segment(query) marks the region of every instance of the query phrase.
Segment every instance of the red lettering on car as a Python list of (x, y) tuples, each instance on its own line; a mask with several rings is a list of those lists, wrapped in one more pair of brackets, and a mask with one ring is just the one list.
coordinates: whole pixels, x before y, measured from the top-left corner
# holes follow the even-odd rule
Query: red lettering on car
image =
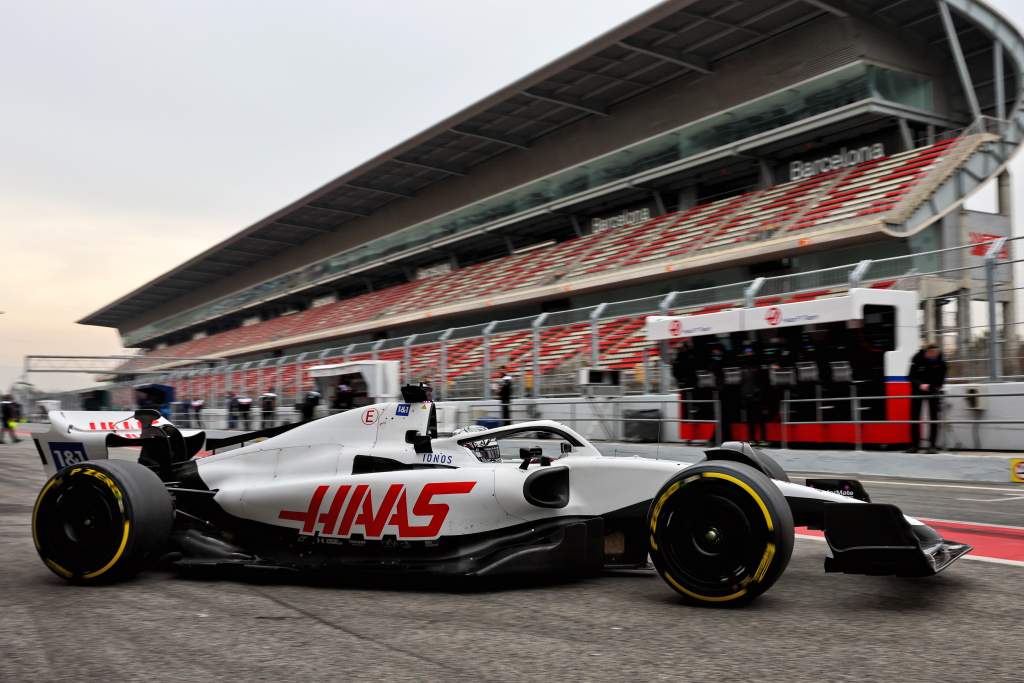
[(431, 499), (436, 495), (467, 494), (474, 488), (476, 482), (433, 482), (425, 485), (413, 507), (413, 514), (417, 516), (428, 516), (432, 518), (428, 525), (421, 527), (409, 527), (409, 537), (417, 537), (430, 538), (438, 535), (449, 510), (449, 505), (442, 503), (432, 503)]
[(450, 510), (449, 504), (433, 502), (434, 496), (468, 494), (474, 487), (476, 482), (433, 482), (424, 485), (411, 509), (412, 516), (430, 519), (425, 525), (414, 525), (409, 522), (410, 512), (406, 485), (390, 484), (379, 505), (375, 508), (371, 490), (368, 484), (351, 485), (343, 484), (338, 487), (326, 512), (320, 512), (331, 485), (321, 485), (315, 488), (306, 511), (280, 510), (278, 519), (302, 522), (302, 534), (313, 534), (318, 524), (322, 526), (320, 533), (326, 536), (350, 537), (354, 525), (361, 527), (364, 537), (371, 539), (381, 539), (387, 526), (397, 530), (397, 537), (403, 539), (428, 539), (438, 536)]

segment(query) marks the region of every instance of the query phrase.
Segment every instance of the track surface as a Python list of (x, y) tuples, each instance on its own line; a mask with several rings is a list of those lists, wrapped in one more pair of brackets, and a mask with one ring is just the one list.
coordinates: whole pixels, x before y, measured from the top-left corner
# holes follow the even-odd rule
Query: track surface
[[(50, 573), (37, 558), (30, 537), (31, 504), (44, 478), (31, 442), (0, 447), (0, 681), (47, 680), (355, 680), (595, 680), (814, 680), (819, 681), (1022, 680), (1019, 641), (1024, 632), (1024, 567), (962, 561), (941, 576), (923, 580), (825, 575), (820, 568), (825, 546), (820, 541), (798, 539), (792, 563), (775, 587), (748, 609), (703, 609), (684, 606), (653, 572), (641, 571), (561, 584), (537, 583), (504, 590), (461, 590), (457, 582), (422, 588), (304, 585), (255, 579), (211, 581), (189, 580), (165, 573), (149, 573), (126, 585), (86, 589), (69, 586)], [(995, 523), (1024, 524), (1024, 500), (1014, 499), (1012, 487), (969, 488), (916, 486), (890, 481), (865, 484), (876, 500), (899, 503), (912, 516)]]

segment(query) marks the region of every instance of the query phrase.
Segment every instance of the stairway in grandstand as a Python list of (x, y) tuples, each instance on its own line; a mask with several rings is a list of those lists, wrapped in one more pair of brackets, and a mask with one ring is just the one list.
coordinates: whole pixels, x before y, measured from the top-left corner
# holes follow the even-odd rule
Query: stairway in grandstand
[[(614, 276), (627, 280), (631, 270), (670, 262), (676, 270), (685, 267), (686, 259), (788, 238), (822, 234), (856, 227), (900, 222), (963, 163), (985, 139), (981, 134), (949, 139), (902, 153), (659, 216), (642, 224), (583, 236), (562, 243), (463, 268), (161, 349), (159, 355), (188, 357), (230, 354), (286, 341), (297, 344), (333, 333), (340, 335), (368, 329), (376, 322), (402, 315), (407, 319), (429, 311), (443, 313), (445, 306), (487, 302), (488, 297), (571, 281), (575, 287), (592, 278)], [(588, 324), (578, 324), (546, 329), (542, 336), (541, 372), (549, 373), (590, 355)], [(601, 322), (612, 327), (602, 335), (601, 361), (613, 367), (630, 368), (639, 363), (642, 338), (640, 318)], [(531, 366), (530, 332), (513, 332), (492, 337), (492, 356), (515, 368)], [(449, 342), (446, 362), (451, 378), (479, 368), (483, 350), (480, 339)], [(425, 375), (435, 371), (440, 359), (439, 344), (417, 347), (415, 370)], [(402, 349), (387, 352), (401, 359)]]

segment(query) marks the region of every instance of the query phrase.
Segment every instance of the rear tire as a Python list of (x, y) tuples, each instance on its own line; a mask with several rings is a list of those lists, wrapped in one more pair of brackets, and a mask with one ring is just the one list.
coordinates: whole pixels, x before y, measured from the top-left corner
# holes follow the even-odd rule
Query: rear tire
[(85, 584), (112, 582), (130, 577), (142, 569), (166, 548), (174, 517), (172, 498), (160, 478), (149, 468), (131, 461), (104, 460), (71, 465), (51, 477), (37, 497), (32, 518), (33, 537), (37, 551), (44, 562), (54, 573), (71, 582)]
[(648, 516), (650, 555), (657, 570), (664, 580), (689, 603), (707, 605), (745, 604), (767, 590), (788, 566), (794, 543), (794, 529), (792, 515), (785, 497), (766, 475), (747, 465), (728, 461), (712, 461), (698, 464), (684, 469), (665, 483), (654, 498)]

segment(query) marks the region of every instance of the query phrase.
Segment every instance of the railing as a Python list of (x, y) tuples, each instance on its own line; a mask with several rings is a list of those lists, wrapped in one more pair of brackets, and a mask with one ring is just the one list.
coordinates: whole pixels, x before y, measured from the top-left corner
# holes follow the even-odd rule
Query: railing
[[(625, 436), (618, 430), (608, 426), (626, 423), (656, 423), (660, 424), (658, 443), (682, 443), (677, 427), (684, 424), (713, 425), (708, 438), (691, 440), (704, 445), (716, 444), (730, 439), (729, 434), (723, 434), (723, 400), (717, 396), (711, 399), (686, 399), (685, 406), (711, 406), (713, 418), (695, 418), (691, 412), (680, 416), (665, 415), (655, 418), (623, 416), (623, 411), (642, 405), (677, 406), (679, 401), (666, 398), (627, 398), (606, 402), (584, 399), (568, 401), (521, 401), (511, 404), (511, 418), (513, 422), (544, 418), (554, 419), (572, 427), (593, 441), (623, 441)], [(846, 446), (860, 452), (864, 447), (864, 427), (870, 425), (939, 425), (939, 444), (948, 443), (949, 428), (955, 425), (971, 425), (979, 428), (1007, 425), (1024, 425), (1024, 419), (1010, 418), (951, 418), (949, 399), (977, 399), (977, 394), (945, 392), (936, 395), (941, 405), (938, 418), (932, 417), (917, 419), (862, 419), (861, 414), (866, 408), (863, 403), (868, 402), (929, 400), (930, 395), (857, 395), (854, 387), (850, 396), (817, 396), (813, 398), (791, 398), (788, 390), (778, 402), (779, 419), (766, 422), (778, 425), (781, 438), (772, 442), (784, 449), (801, 442), (792, 439), (792, 428), (802, 425), (853, 425), (853, 440), (835, 445), (838, 449)], [(472, 422), (484, 418), (501, 421), (501, 405), (494, 402), (465, 402)], [(821, 416), (832, 407), (824, 404), (850, 402), (850, 419), (829, 420)], [(817, 420), (789, 420), (795, 405), (813, 404)], [(745, 410), (739, 409), (728, 422), (732, 424), (749, 424)], [(911, 434), (904, 440), (895, 440), (885, 446), (902, 446), (911, 443)], [(1023, 392), (998, 393), (999, 398), (1022, 398)], [(666, 432), (664, 427), (676, 427), (676, 432)], [(592, 424), (598, 425), (600, 429), (587, 429)], [(1005, 450), (1024, 450), (1022, 446)], [(569, 410), (556, 410), (567, 405)]]

